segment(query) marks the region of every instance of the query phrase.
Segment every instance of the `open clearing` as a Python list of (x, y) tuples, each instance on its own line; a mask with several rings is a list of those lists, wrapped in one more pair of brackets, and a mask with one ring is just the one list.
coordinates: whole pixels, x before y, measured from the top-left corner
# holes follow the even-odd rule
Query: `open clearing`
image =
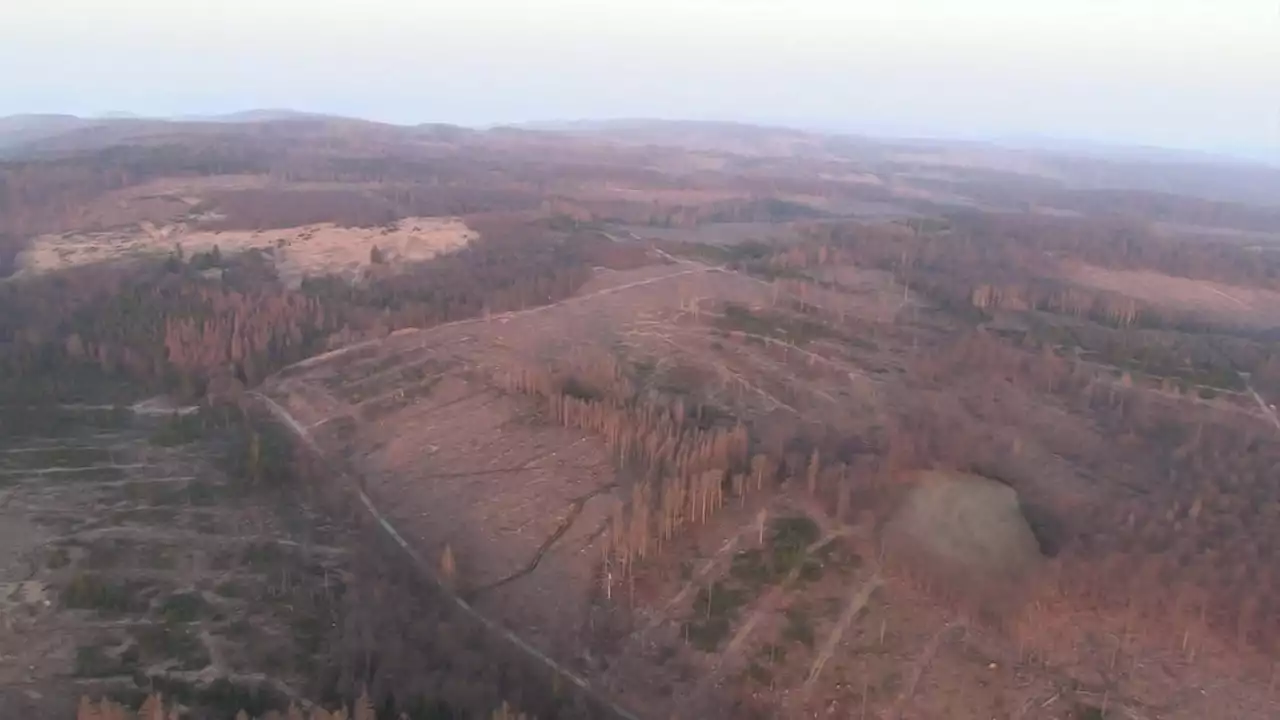
[(1072, 263), (1065, 269), (1069, 278), (1086, 286), (1119, 293), (1160, 306), (1200, 313), (1211, 318), (1232, 322), (1244, 322), (1262, 327), (1271, 327), (1280, 311), (1280, 293), (1257, 288), (1234, 286), (1211, 281), (1171, 276), (1149, 271), (1116, 270), (1080, 263)]
[(327, 223), (272, 230), (236, 230), (220, 231), (194, 230), (182, 223), (156, 226), (145, 221), (135, 228), (91, 233), (68, 233), (37, 236), (18, 257), (19, 275), (39, 273), (99, 262), (149, 256), (165, 257), (179, 248), (187, 255), (219, 249), (222, 255), (255, 249), (271, 258), (283, 283), (296, 288), (305, 276), (337, 275), (353, 278), (370, 265), (372, 248), (377, 247), (387, 263), (421, 262), (464, 247), (477, 236), (461, 219), (442, 217), (412, 217), (383, 227), (349, 228)]
[[(704, 524), (694, 524), (621, 586), (602, 577), (601, 558), (610, 517), (630, 496), (638, 478), (619, 467), (603, 437), (554, 422), (540, 403), (503, 382), (531, 368), (592, 378), (627, 377), (638, 397), (671, 396), (749, 421), (763, 443), (782, 442), (796, 426), (835, 427), (864, 438), (880, 433), (894, 407), (922, 389), (904, 385), (904, 347), (926, 354), (935, 340), (926, 308), (883, 273), (849, 266), (825, 270), (826, 288), (802, 288), (792, 280), (769, 281), (664, 254), (665, 263), (624, 271), (600, 271), (573, 297), (551, 305), (391, 335), (301, 363), (268, 380), (263, 387), (367, 493), (393, 525), (426, 557), (451, 555), (462, 597), (643, 717), (787, 717), (1060, 718), (1098, 704), (1100, 682), (1063, 665), (1032, 664), (1002, 637), (971, 625), (961, 610), (942, 608), (929, 593), (880, 567), (883, 498), (859, 489), (844, 516), (832, 519), (806, 501), (803, 480), (792, 476), (781, 495), (735, 499)], [(952, 564), (949, 551), (965, 547), (978, 564), (1011, 551), (1021, 566), (1037, 565), (1039, 553), (1018, 508), (1023, 496), (987, 480), (994, 495), (961, 508), (947, 493), (935, 497), (928, 473), (897, 478), (897, 489), (932, 508), (953, 511), (940, 561)], [(1021, 425), (990, 430), (1005, 441), (1026, 437), (1015, 462), (1036, 470), (1027, 492), (1062, 496), (1088, 491), (1084, 470), (1030, 437), (1073, 438), (1075, 425), (1055, 408), (1028, 405), (1018, 413)], [(1117, 707), (1141, 708), (1139, 694), (1117, 692), (1108, 700)], [(1214, 700), (1185, 698), (1188, 719)], [(936, 389), (927, 403), (935, 409), (951, 403)], [(1013, 529), (993, 540), (990, 522)]]
[[(263, 390), (305, 428), (336, 465), (360, 481), (383, 515), (427, 557), (453, 556), (458, 590), (479, 608), (643, 717), (776, 717), (781, 707), (791, 716), (871, 716), (983, 718), (1012, 713), (1033, 698), (1049, 699), (1060, 678), (1050, 671), (1022, 675), (1016, 651), (979, 634), (945, 632), (954, 619), (903, 579), (881, 574), (875, 514), (860, 511), (835, 520), (789, 494), (733, 501), (705, 524), (694, 525), (623, 585), (608, 585), (600, 575), (602, 544), (611, 513), (628, 498), (636, 478), (619, 469), (602, 437), (552, 422), (534, 399), (506, 389), (501, 380), (530, 367), (568, 371), (617, 366), (637, 384), (638, 395), (671, 393), (750, 421), (765, 440), (801, 423), (873, 434), (900, 388), (893, 349), (911, 342), (912, 327), (885, 309), (903, 305), (902, 293), (877, 272), (844, 268), (839, 289), (795, 298), (791, 287), (688, 261), (675, 261), (628, 271), (601, 271), (576, 296), (553, 305), (419, 330), (407, 330), (300, 364), (268, 380)], [(989, 704), (947, 707), (942, 716), (922, 711), (936, 697), (968, 697), (977, 679), (1003, 688)], [(947, 652), (949, 676), (931, 675), (932, 658)], [(1056, 718), (1067, 703), (1021, 717)], [(915, 663), (914, 678), (901, 668)]]
[[(455, 559), (458, 590), (484, 612), (501, 620), (553, 657), (618, 689), (639, 694), (620, 698), (625, 706), (668, 714), (674, 707), (643, 695), (669, 681), (623, 661), (617, 650), (632, 630), (602, 637), (600, 560), (605, 524), (616, 507), (629, 498), (635, 478), (618, 468), (602, 437), (552, 423), (533, 399), (505, 389), (502, 380), (528, 368), (577, 369), (616, 365), (635, 378), (639, 395), (674, 393), (781, 433), (797, 423), (866, 427), (877, 420), (874, 384), (867, 375), (883, 361), (873, 342), (847, 343), (834, 336), (808, 337), (769, 313), (791, 307), (788, 294), (754, 278), (690, 261), (599, 273), (576, 296), (554, 305), (416, 331), (408, 330), (291, 368), (266, 383), (263, 390), (301, 424), (341, 467), (349, 469), (395, 526), (428, 557), (440, 557), (447, 546)], [(636, 581), (637, 618), (657, 616), (681, 591), (678, 582), (651, 586), (651, 580)], [(658, 633), (670, 652), (679, 652), (679, 623)], [(736, 510), (712, 525), (718, 533), (741, 520)], [(879, 308), (879, 298), (862, 298), (868, 308)], [(803, 403), (810, 407), (802, 418), (794, 408)]]
[(319, 523), (301, 503), (251, 489), (223, 468), (224, 445), (186, 435), (214, 417), (171, 418), (85, 410), (20, 408), (24, 426), (39, 427), (38, 416), (59, 415), (58, 432), (6, 433), (0, 440), (5, 473), (0, 478), (0, 717), (71, 717), (81, 693), (136, 702), (153, 687), (217, 717), (229, 717), (246, 702), (253, 710), (303, 694), (313, 671), (314, 653), (329, 627), (327, 599), (337, 597), (347, 576), (337, 534), (316, 530)]

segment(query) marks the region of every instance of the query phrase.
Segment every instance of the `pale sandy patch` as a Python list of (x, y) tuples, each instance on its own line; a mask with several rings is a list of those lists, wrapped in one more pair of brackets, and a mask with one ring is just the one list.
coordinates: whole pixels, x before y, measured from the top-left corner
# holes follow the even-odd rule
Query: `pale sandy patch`
[(849, 171), (845, 172), (820, 173), (818, 177), (823, 180), (827, 180), (835, 182), (859, 184), (877, 186), (883, 186), (885, 183), (884, 179), (874, 173)]
[(387, 226), (352, 228), (326, 223), (272, 230), (194, 231), (182, 223), (160, 226), (143, 222), (138, 228), (103, 232), (50, 234), (36, 237), (18, 259), (19, 275), (27, 275), (104, 261), (150, 256), (165, 256), (179, 248), (188, 258), (195, 253), (211, 251), (215, 246), (225, 255), (252, 249), (262, 250), (272, 257), (282, 281), (295, 288), (306, 275), (334, 274), (353, 277), (370, 265), (372, 248), (378, 247), (388, 264), (421, 261), (462, 248), (478, 236), (461, 219), (449, 217), (412, 217)]
[(586, 200), (621, 200), (693, 205), (741, 198), (740, 194), (728, 191), (693, 189), (674, 189), (647, 187), (636, 187), (620, 184), (607, 183), (597, 186), (581, 187), (575, 197)]

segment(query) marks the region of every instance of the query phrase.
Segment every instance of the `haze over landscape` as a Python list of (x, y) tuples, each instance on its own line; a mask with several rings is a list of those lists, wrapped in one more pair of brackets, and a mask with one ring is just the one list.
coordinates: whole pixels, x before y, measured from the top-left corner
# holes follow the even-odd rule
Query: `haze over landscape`
[(1270, 0), (1224, 0), (1220, 2), (947, 0), (904, 0), (893, 3), (749, 0), (478, 0), (467, 2), (296, 0), (203, 2), (50, 0), (7, 7), (0, 33), (0, 66), (18, 69), (0, 76), (0, 114), (42, 112), (90, 115), (118, 111), (157, 116), (217, 114), (259, 107), (280, 107), (399, 123), (442, 122), (473, 125), (530, 121), (643, 117), (741, 121), (880, 135), (1030, 140), (1051, 138), (1196, 149), (1274, 160), (1280, 140), (1280, 10)]
[(678, 0), (504, 2), (43, 0), (0, 10), (0, 542), (0, 719), (109, 720), (1273, 720), (1280, 717), (1280, 11), (1272, 2)]

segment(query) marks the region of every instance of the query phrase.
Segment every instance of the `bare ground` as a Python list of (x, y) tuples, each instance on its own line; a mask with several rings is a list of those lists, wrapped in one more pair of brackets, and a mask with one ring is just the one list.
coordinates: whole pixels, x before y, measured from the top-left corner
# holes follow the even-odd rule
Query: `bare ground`
[[(362, 479), (371, 498), (426, 557), (440, 557), (446, 545), (456, 558), (458, 588), (481, 609), (557, 659), (583, 671), (597, 668), (604, 651), (611, 668), (597, 679), (626, 697), (650, 682), (632, 661), (603, 649), (589, 619), (599, 614), (599, 535), (614, 504), (625, 498), (630, 479), (618, 473), (600, 439), (548, 424), (531, 401), (502, 391), (495, 380), (519, 367), (560, 366), (605, 353), (648, 368), (649, 384), (678, 383), (682, 391), (740, 414), (783, 425), (796, 422), (793, 403), (825, 397), (805, 422), (874, 423), (872, 388), (866, 383), (860, 359), (832, 349), (805, 350), (788, 342), (710, 330), (724, 301), (764, 308), (774, 302), (769, 284), (697, 263), (680, 262), (621, 272), (600, 272), (577, 296), (553, 305), (393, 335), (309, 360), (269, 381), (263, 390), (316, 438), (316, 444)], [(655, 594), (638, 587), (625, 602), (654, 629), (680, 608), (691, 589), (685, 584)], [(667, 642), (679, 623), (648, 638), (634, 625), (642, 655)], [(673, 708), (648, 694), (639, 708), (668, 714)], [(725, 558), (734, 548), (722, 535), (714, 543)], [(840, 400), (829, 390), (833, 377), (840, 385)]]
[(188, 255), (210, 251), (215, 247), (225, 254), (254, 249), (262, 250), (271, 257), (283, 282), (292, 287), (298, 286), (304, 276), (332, 274), (353, 278), (370, 265), (372, 248), (377, 247), (389, 263), (419, 262), (461, 248), (477, 236), (457, 218), (416, 217), (403, 219), (388, 227), (348, 228), (326, 223), (274, 230), (235, 230), (219, 231), (197, 230), (183, 222), (157, 225), (145, 221), (136, 227), (91, 233), (69, 233), (37, 236), (18, 257), (18, 275), (38, 273), (86, 264), (142, 256), (165, 256), (179, 248)]
[[(71, 717), (80, 694), (132, 697), (145, 689), (134, 681), (138, 675), (161, 676), (198, 688), (218, 678), (271, 688), (283, 697), (297, 696), (309, 674), (294, 662), (300, 629), (310, 618), (285, 612), (294, 603), (287, 588), (313, 572), (324, 571), (335, 589), (343, 579), (344, 552), (331, 537), (311, 532), (307, 514), (297, 505), (285, 516), (246, 493), (212, 462), (217, 452), (202, 443), (172, 447), (155, 446), (148, 438), (162, 420), (135, 414), (105, 432), (86, 419), (83, 427), (63, 425), (63, 434), (5, 437), (0, 447), (7, 474), (0, 478), (0, 715), (7, 717)], [(26, 415), (43, 411), (24, 407)]]
[[(751, 419), (763, 433), (803, 421), (869, 435), (885, 420), (885, 407), (902, 400), (903, 349), (921, 336), (910, 324), (916, 299), (877, 275), (842, 268), (843, 299), (809, 296), (807, 309), (844, 334), (805, 338), (787, 334), (788, 326), (734, 326), (730, 305), (751, 309), (759, 323), (794, 306), (788, 289), (705, 265), (668, 258), (669, 263), (623, 272), (601, 272), (574, 298), (549, 306), (392, 335), (301, 363), (268, 382), (265, 391), (315, 434), (320, 448), (357, 471), (371, 495), (426, 557), (438, 557), (446, 543), (457, 555), (459, 584), (491, 615), (643, 716), (706, 717), (715, 712), (758, 717), (1068, 718), (1106, 686), (1096, 678), (1076, 678), (1071, 665), (1037, 664), (1000, 636), (970, 628), (966, 616), (872, 561), (882, 550), (875, 519), (860, 511), (837, 522), (800, 507), (770, 506), (770, 515), (798, 511), (815, 519), (824, 533), (840, 533), (842, 546), (793, 592), (751, 591), (723, 639), (742, 638), (709, 651), (695, 649), (684, 634), (701, 612), (695, 602), (710, 584), (735, 582), (734, 567), (759, 544), (752, 531), (759, 505), (731, 507), (651, 560), (607, 609), (601, 602), (595, 533), (627, 485), (597, 439), (545, 423), (532, 403), (501, 391), (494, 379), (523, 366), (567, 367), (604, 353), (646, 367), (651, 388), (665, 386)], [(1043, 403), (1020, 410), (1020, 426), (991, 429), (1006, 440), (1024, 439), (1016, 459), (1063, 508), (1077, 506), (1093, 485), (1118, 479), (1094, 477), (1056, 452), (1054, 442), (1085, 448), (1105, 440), (1076, 418)], [(1136, 680), (1127, 679), (1107, 697), (1111, 707), (1140, 714), (1151, 703), (1135, 694)], [(719, 676), (711, 692), (697, 678)], [(1132, 675), (1153, 683), (1143, 664)], [(931, 402), (953, 402), (940, 394), (923, 394)], [(1222, 689), (1197, 685), (1222, 699)]]

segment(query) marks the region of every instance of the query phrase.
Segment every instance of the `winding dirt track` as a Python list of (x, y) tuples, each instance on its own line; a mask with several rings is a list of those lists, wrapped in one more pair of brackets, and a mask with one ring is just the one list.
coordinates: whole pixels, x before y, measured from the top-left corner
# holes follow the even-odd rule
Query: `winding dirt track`
[[(464, 599), (453, 592), (434, 572), (432, 564), (410, 545), (400, 533), (395, 529), (356, 481), (344, 475), (340, 479), (356, 492), (363, 506), (380, 527), (409, 557), (424, 577), (448, 596), (460, 610), (480, 623), (489, 631), (504, 638), (528, 657), (546, 667), (578, 688), (593, 700), (609, 710), (616, 717), (625, 720), (640, 720), (637, 716), (600, 695), (586, 680), (558, 663), (540, 651), (515, 633), (481, 613)], [(285, 426), (312, 451), (323, 457), (323, 453), (307, 429), (271, 398), (257, 391), (249, 391), (248, 395), (256, 400), (275, 418)]]
[(1276, 410), (1266, 402), (1256, 390), (1250, 384), (1248, 386), (1249, 391), (1258, 404), (1262, 411), (1279, 430), (1280, 428), (1280, 420), (1277, 416)]

